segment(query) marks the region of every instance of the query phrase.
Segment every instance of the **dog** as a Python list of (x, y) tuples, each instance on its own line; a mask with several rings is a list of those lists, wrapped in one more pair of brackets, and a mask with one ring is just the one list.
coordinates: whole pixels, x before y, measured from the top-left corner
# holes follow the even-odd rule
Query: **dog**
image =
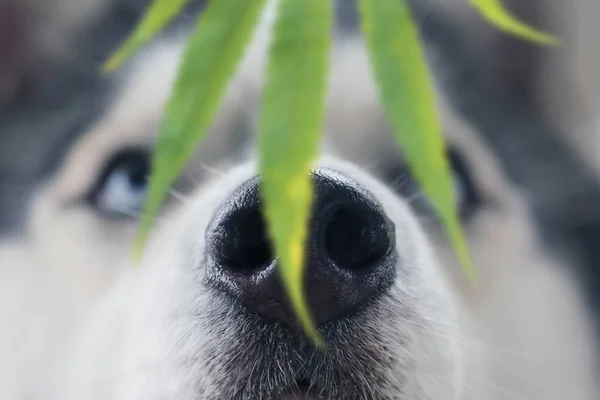
[(416, 400), (461, 399), (597, 399), (595, 342), (590, 314), (568, 260), (550, 253), (543, 243), (521, 191), (504, 175), (502, 167), (475, 127), (453, 110), (440, 88), (438, 98), (455, 190), (455, 200), (479, 280), (473, 285), (468, 282), (427, 199), (422, 195), (394, 141), (371, 74), (364, 43), (357, 33), (337, 37), (332, 54), (322, 152), (311, 173), (317, 195), (310, 224), (304, 287), (311, 311), (327, 346), (317, 349), (300, 333), (279, 280), (277, 266), (261, 215), (254, 141), (271, 26), (277, 1), (269, 5), (250, 47), (228, 89), (212, 127), (191, 163), (170, 191), (170, 197), (157, 220), (140, 266), (130, 257), (144, 201), (151, 156), (161, 114), (174, 80), (186, 35), (180, 29), (159, 38), (108, 81), (103, 110), (87, 124), (57, 170), (32, 196), (25, 232), (5, 238), (0, 246), (1, 283), (0, 336), (0, 392), (5, 399), (412, 399)]

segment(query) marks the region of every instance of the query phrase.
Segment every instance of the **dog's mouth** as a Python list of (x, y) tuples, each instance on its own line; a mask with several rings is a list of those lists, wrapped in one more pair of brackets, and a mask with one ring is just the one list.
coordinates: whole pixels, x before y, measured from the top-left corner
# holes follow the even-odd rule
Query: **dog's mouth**
[[(318, 330), (327, 346), (318, 349), (311, 340), (283, 323), (268, 321), (242, 307), (221, 292), (215, 290), (212, 294), (220, 301), (213, 301), (201, 310), (209, 318), (214, 343), (199, 360), (212, 372), (209, 377), (221, 398), (292, 400), (348, 399), (354, 398), (377, 399), (380, 394), (401, 386), (404, 374), (411, 371), (412, 366), (404, 362), (393, 352), (387, 331), (378, 328), (378, 321), (391, 315), (384, 303), (389, 299), (384, 295), (365, 308), (356, 311), (352, 314), (321, 325)], [(400, 331), (394, 331), (394, 345), (406, 347), (410, 340)], [(390, 369), (398, 369), (400, 364), (405, 365), (398, 376), (389, 374)], [(227, 318), (217, 317), (227, 314)], [(225, 321), (237, 321), (232, 324)]]
[[(235, 377), (236, 382), (248, 382), (242, 392), (236, 392), (234, 397), (279, 400), (320, 400), (336, 398), (343, 399), (355, 398), (357, 392), (363, 399), (375, 399), (382, 385), (388, 386), (384, 374), (394, 357), (379, 351), (372, 347), (372, 342), (378, 343), (380, 339), (367, 335), (362, 335), (354, 329), (355, 324), (348, 322), (346, 329), (336, 326), (335, 332), (328, 330), (323, 332), (327, 342), (327, 349), (314, 349), (310, 342), (291, 338), (291, 334), (277, 329), (269, 329), (269, 333), (255, 341), (252, 359), (242, 360), (235, 356), (236, 361), (226, 360), (227, 365), (236, 364)], [(239, 355), (239, 347), (234, 352)]]
[(227, 374), (214, 376), (220, 398), (280, 400), (312, 400), (354, 398), (354, 394), (359, 393), (366, 399), (375, 399), (380, 386), (389, 386), (384, 377), (392, 357), (375, 349), (373, 343), (378, 343), (380, 339), (356, 330), (359, 325), (349, 320), (322, 331), (327, 345), (326, 349), (316, 349), (306, 338), (300, 338), (290, 331), (280, 326), (270, 326), (253, 323), (247, 320), (241, 327), (252, 327), (242, 331), (236, 329), (237, 325), (222, 330), (232, 341), (226, 340), (229, 345), (204, 357), (217, 365), (216, 371), (226, 370)]

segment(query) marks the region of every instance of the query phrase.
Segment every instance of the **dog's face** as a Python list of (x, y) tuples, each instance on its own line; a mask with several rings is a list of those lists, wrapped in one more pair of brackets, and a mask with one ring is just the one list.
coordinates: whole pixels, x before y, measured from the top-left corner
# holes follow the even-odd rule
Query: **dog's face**
[[(260, 215), (254, 153), (244, 148), (247, 132), (253, 132), (262, 71), (261, 38), (233, 82), (212, 129), (192, 163), (172, 189), (140, 267), (133, 268), (130, 257), (139, 214), (144, 201), (151, 154), (161, 112), (175, 74), (180, 45), (166, 41), (152, 47), (118, 79), (119, 87), (107, 112), (90, 127), (70, 152), (57, 174), (37, 193), (26, 238), (3, 249), (5, 258), (29, 274), (41, 269), (59, 282), (57, 291), (70, 294), (63, 303), (81, 302), (91, 305), (69, 320), (67, 335), (38, 340), (47, 347), (60, 348), (59, 355), (44, 350), (44, 398), (77, 399), (417, 399), (593, 399), (593, 345), (584, 309), (568, 269), (546, 255), (534, 231), (523, 202), (472, 129), (440, 102), (455, 184), (456, 200), (479, 279), (476, 286), (467, 285), (444, 233), (394, 143), (371, 76), (361, 41), (342, 41), (334, 50), (324, 152), (313, 172), (317, 196), (310, 227), (305, 284), (308, 302), (328, 347), (318, 351), (299, 333), (275, 270), (276, 265)], [(24, 250), (21, 261), (6, 255), (18, 247)], [(37, 312), (23, 306), (21, 316)]]

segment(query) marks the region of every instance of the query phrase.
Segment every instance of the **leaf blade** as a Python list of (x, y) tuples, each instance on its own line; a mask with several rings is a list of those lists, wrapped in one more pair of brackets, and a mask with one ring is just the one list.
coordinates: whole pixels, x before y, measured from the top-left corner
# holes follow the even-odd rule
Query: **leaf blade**
[(307, 225), (313, 199), (313, 188), (309, 172), (318, 153), (318, 145), (323, 125), (327, 75), (333, 17), (330, 2), (322, 0), (282, 0), (279, 6), (277, 19), (274, 26), (274, 39), (271, 45), (266, 85), (264, 89), (259, 139), (260, 159), (259, 167), (263, 182), (261, 191), (265, 204), (264, 212), (278, 258), (280, 274), (293, 306), (305, 332), (317, 345), (324, 345), (317, 332), (303, 295), (304, 247), (307, 235)]
[(104, 64), (104, 70), (110, 72), (116, 69), (141, 47), (151, 39), (180, 12), (189, 0), (154, 0), (154, 1), (134, 31), (121, 46)]
[(475, 272), (472, 265), (460, 223), (454, 206), (453, 187), (448, 165), (435, 98), (418, 32), (406, 2), (397, 0), (360, 0), (361, 27), (366, 39), (374, 77), (378, 84), (380, 98), (386, 110), (388, 118), (393, 128), (394, 137), (400, 146), (421, 188), (442, 220), (465, 272), (471, 280), (475, 279)]
[(553, 46), (559, 43), (558, 39), (552, 35), (540, 31), (530, 27), (525, 23), (510, 14), (503, 5), (500, 0), (469, 0), (472, 6), (479, 11), (481, 15), (499, 29), (506, 32), (537, 43), (539, 44)]
[(196, 146), (202, 139), (209, 128), (230, 80), (249, 42), (265, 4), (265, 0), (218, 0), (211, 1), (199, 19), (198, 24), (187, 45), (171, 97), (167, 105), (154, 155), (148, 196), (144, 214), (141, 221), (139, 234), (136, 244), (136, 253), (139, 255), (146, 240), (153, 220), (161, 206), (163, 198), (173, 180), (178, 176), (192, 156)]

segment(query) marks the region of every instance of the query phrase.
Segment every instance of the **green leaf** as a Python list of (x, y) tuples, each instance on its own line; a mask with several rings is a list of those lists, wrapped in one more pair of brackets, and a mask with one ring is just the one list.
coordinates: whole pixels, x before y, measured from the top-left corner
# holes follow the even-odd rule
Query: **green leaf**
[(281, 0), (274, 28), (274, 39), (271, 45), (267, 77), (263, 96), (259, 143), (260, 153), (260, 171), (263, 182), (261, 193), (265, 204), (264, 212), (277, 255), (280, 274), (300, 322), (306, 333), (318, 345), (324, 344), (316, 329), (303, 294), (304, 249), (313, 197), (313, 187), (309, 172), (317, 156), (323, 123), (333, 15), (330, 2), (323, 0)]
[(459, 258), (469, 278), (474, 279), (475, 275), (455, 207), (452, 180), (450, 174), (434, 93), (418, 32), (409, 9), (405, 1), (393, 0), (360, 0), (360, 10), (362, 18), (362, 29), (365, 36), (375, 78), (378, 84), (380, 97), (385, 108), (396, 138), (419, 184), (441, 218), (452, 241)]
[(139, 254), (145, 242), (153, 220), (160, 208), (165, 194), (173, 180), (178, 176), (189, 161), (210, 125), (217, 111), (230, 79), (234, 73), (249, 42), (264, 6), (266, 0), (212, 0), (199, 19), (197, 27), (188, 42), (172, 96), (167, 106), (153, 159), (153, 165), (147, 202), (135, 250)]
[(125, 61), (136, 51), (154, 36), (179, 13), (189, 0), (155, 0), (152, 4), (135, 30), (125, 42), (111, 57), (104, 65), (104, 69), (109, 72), (114, 70)]
[(504, 31), (535, 42), (546, 45), (554, 45), (558, 44), (558, 40), (552, 35), (538, 31), (528, 26), (523, 22), (510, 15), (510, 14), (504, 7), (500, 0), (469, 0), (472, 5), (490, 22), (498, 28)]

